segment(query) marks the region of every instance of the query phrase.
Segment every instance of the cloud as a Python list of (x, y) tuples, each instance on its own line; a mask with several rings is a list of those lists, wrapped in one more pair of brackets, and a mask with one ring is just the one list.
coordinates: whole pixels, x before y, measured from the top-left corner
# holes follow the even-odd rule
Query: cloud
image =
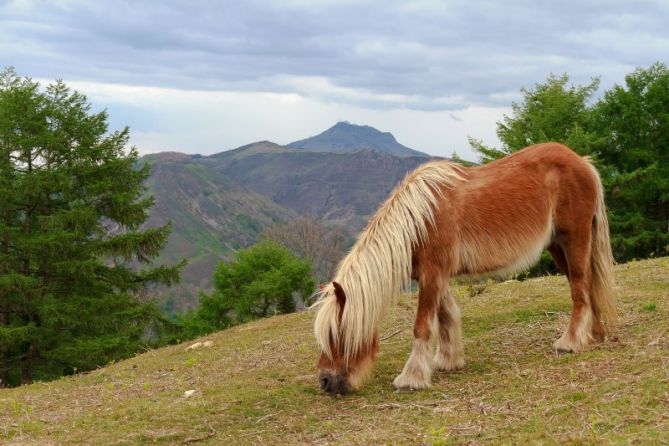
[[(660, 2), (558, 2), (506, 2), (478, 1), (364, 2), (302, 1), (198, 2), (195, 8), (191, 2), (67, 1), (50, 2), (12, 1), (1, 7), (4, 59), (37, 76), (61, 76), (71, 79), (193, 89), (262, 91), (281, 87), (281, 92), (313, 94), (313, 82), (320, 82), (327, 87), (379, 96), (390, 108), (398, 104), (383, 99), (394, 95), (413, 98), (401, 105), (410, 108), (434, 108), (434, 98), (460, 98), (468, 104), (496, 105), (496, 95), (539, 81), (550, 72), (572, 71), (577, 82), (598, 74), (621, 76), (629, 66), (646, 65), (668, 56), (667, 8)], [(266, 82), (275, 79), (309, 79), (303, 83)], [(345, 93), (341, 100), (359, 100), (360, 93), (353, 97)], [(443, 108), (453, 107), (451, 101), (444, 101)]]
[(99, 110), (102, 103), (109, 112), (111, 129), (118, 129), (130, 124), (131, 144), (136, 145), (142, 154), (171, 150), (193, 153), (210, 154), (238, 147), (256, 140), (270, 140), (284, 144), (315, 134), (342, 120), (371, 125), (383, 131), (392, 131), (400, 142), (413, 148), (436, 155), (449, 156), (455, 151), (466, 159), (477, 159), (467, 145), (467, 135), (483, 138), (488, 143), (495, 143), (495, 123), (503, 114), (511, 111), (507, 108), (483, 107), (468, 107), (457, 110), (430, 111), (405, 108), (377, 109), (362, 107), (288, 93), (187, 90), (159, 87), (147, 87), (76, 81), (68, 84), (85, 95)]
[[(531, 87), (551, 73), (569, 73), (574, 83), (586, 83), (594, 76), (602, 76), (602, 89), (609, 88), (638, 66), (669, 60), (669, 3), (662, 1), (550, 1), (522, 0), (517, 2), (416, 0), (412, 1), (256, 0), (237, 2), (171, 0), (162, 2), (59, 0), (55, 1), (15, 0), (0, 2), (0, 66), (14, 65), (21, 74), (47, 79), (60, 78), (94, 92), (96, 103), (109, 109), (113, 119), (130, 124), (146, 146), (188, 146), (187, 136), (160, 137), (192, 124), (192, 146), (211, 148), (239, 143), (242, 133), (251, 139), (301, 137), (321, 131), (338, 119), (383, 124), (385, 130), (406, 134), (403, 143), (428, 152), (426, 135), (446, 139), (445, 146), (466, 150), (463, 132), (479, 137), (494, 134), (494, 123), (517, 96), (521, 87)], [(424, 127), (426, 122), (450, 129), (450, 136)], [(484, 117), (494, 120), (483, 125)], [(416, 121), (401, 122), (397, 117)], [(479, 118), (468, 115), (477, 111)]]

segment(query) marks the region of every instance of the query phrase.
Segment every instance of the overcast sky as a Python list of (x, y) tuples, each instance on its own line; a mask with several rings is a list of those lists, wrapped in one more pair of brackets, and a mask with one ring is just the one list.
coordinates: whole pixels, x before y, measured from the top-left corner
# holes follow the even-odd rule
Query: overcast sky
[(0, 0), (0, 66), (14, 66), (20, 74), (48, 82), (58, 78), (87, 95), (96, 109), (108, 109), (112, 127), (130, 126), (133, 143), (144, 153), (166, 150), (210, 154), (262, 139), (284, 144), (319, 133), (342, 119), (392, 132), (402, 144), (431, 154), (449, 156), (455, 149), (462, 158), (475, 159), (467, 144), (467, 134), (495, 145), (496, 121), (510, 111), (511, 101), (519, 99), (519, 89), (543, 81), (549, 73), (568, 73), (575, 83), (586, 83), (594, 76), (601, 76), (601, 91), (624, 82), (624, 76), (640, 66), (645, 68), (656, 61), (669, 62), (669, 1), (588, 0), (570, 1), (394, 1), (390, 0), (140, 1), (8, 1)]

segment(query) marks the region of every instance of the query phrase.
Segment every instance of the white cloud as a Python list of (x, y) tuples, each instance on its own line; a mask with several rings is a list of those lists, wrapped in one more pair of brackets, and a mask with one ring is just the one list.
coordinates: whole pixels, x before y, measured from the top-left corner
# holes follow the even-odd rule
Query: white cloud
[(67, 84), (88, 96), (97, 109), (108, 108), (115, 123), (120, 119), (114, 116), (114, 109), (133, 116), (143, 115), (144, 119), (131, 124), (131, 141), (143, 154), (167, 150), (209, 154), (237, 147), (258, 140), (265, 139), (284, 144), (319, 133), (339, 121), (344, 120), (373, 126), (381, 130), (392, 132), (400, 142), (412, 148), (436, 155), (450, 156), (455, 149), (462, 158), (475, 159), (467, 144), (467, 135), (483, 138), (488, 143), (496, 143), (495, 123), (508, 108), (470, 107), (453, 111), (424, 111), (406, 108), (372, 108), (286, 93), (181, 90), (168, 88), (146, 87), (75, 81)]
[(336, 85), (329, 79), (325, 77), (291, 76), (276, 76), (268, 79), (268, 83), (282, 90), (299, 91), (301, 95), (327, 102), (337, 102), (379, 108), (410, 108), (419, 110), (424, 109), (445, 109), (462, 108), (466, 106), (467, 102), (463, 96), (438, 96), (434, 97), (419, 95), (411, 95), (396, 93), (376, 93), (359, 88), (344, 87)]

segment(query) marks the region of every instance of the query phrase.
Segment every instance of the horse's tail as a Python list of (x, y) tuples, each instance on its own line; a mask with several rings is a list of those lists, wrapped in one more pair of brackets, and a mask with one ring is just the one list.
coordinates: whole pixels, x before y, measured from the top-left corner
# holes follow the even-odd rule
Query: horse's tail
[(613, 266), (614, 262), (609, 237), (609, 227), (604, 197), (604, 191), (600, 177), (595, 167), (591, 163), (591, 168), (594, 173), (597, 185), (596, 209), (592, 225), (591, 264), (591, 279), (589, 292), (595, 318), (599, 320), (606, 331), (610, 331), (615, 322), (616, 314), (614, 291)]

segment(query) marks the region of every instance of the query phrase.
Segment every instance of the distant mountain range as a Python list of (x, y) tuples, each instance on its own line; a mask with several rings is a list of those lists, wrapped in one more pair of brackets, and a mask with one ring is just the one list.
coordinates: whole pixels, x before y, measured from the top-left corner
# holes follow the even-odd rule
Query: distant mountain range
[[(144, 156), (141, 161), (151, 163), (151, 176), (146, 185), (157, 200), (146, 226), (155, 226), (171, 222), (172, 233), (160, 261), (171, 263), (185, 257), (190, 260), (182, 275), (182, 285), (163, 294), (167, 310), (177, 311), (197, 303), (197, 290), (210, 288), (212, 272), (219, 260), (232, 258), (236, 250), (253, 244), (265, 228), (277, 223), (287, 222), (299, 215), (321, 216), (327, 223), (340, 225), (351, 237), (361, 230), (378, 206), (407, 172), (430, 159), (426, 154), (401, 146), (390, 133), (383, 133), (370, 127), (340, 122), (320, 135), (283, 146), (265, 140), (210, 156), (190, 155), (168, 152)], [(354, 151), (353, 141), (360, 146)]]

